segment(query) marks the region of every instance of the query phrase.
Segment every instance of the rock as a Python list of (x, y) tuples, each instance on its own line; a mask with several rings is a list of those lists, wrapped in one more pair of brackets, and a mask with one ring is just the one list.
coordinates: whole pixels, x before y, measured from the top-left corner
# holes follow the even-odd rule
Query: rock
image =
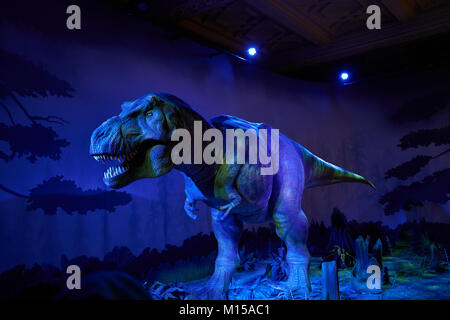
[(339, 300), (339, 288), (338, 275), (337, 270), (336, 261), (331, 261), (327, 262), (322, 262), (322, 299), (327, 300)]

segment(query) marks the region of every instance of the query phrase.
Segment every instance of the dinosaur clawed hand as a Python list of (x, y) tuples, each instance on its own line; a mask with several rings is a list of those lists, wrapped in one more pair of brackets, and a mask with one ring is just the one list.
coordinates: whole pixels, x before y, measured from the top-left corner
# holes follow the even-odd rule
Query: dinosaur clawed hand
[(196, 213), (198, 210), (195, 206), (196, 202), (195, 200), (191, 200), (187, 198), (186, 198), (184, 206), (184, 209), (188, 216), (194, 220), (197, 220), (198, 216)]
[(227, 204), (220, 207), (219, 208), (220, 211), (224, 211), (224, 213), (220, 216), (218, 218), (219, 220), (223, 220), (228, 216), (232, 209), (233, 209), (238, 206), (241, 202), (242, 198), (236, 193), (232, 193), (234, 194), (229, 195), (231, 202)]

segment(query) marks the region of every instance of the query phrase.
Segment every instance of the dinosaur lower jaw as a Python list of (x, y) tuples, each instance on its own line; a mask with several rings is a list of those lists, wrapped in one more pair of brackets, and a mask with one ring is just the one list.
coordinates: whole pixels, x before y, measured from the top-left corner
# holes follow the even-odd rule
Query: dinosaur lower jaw
[(106, 185), (110, 187), (115, 187), (113, 188), (121, 187), (129, 183), (123, 183), (127, 180), (126, 178), (130, 176), (130, 169), (124, 165), (123, 166), (121, 165), (122, 166), (112, 167), (108, 168), (108, 169), (104, 174), (103, 180)]
[[(116, 153), (118, 154), (105, 153), (91, 154), (97, 161), (102, 162), (108, 166), (103, 175), (103, 182), (109, 187), (116, 188), (120, 188), (130, 183), (139, 178), (139, 168), (143, 167), (147, 151), (160, 144), (160, 142), (153, 140), (147, 140), (138, 147), (127, 153)], [(115, 161), (118, 164), (114, 164)]]
[(113, 179), (123, 175), (127, 174), (130, 169), (129, 164), (124, 163), (117, 166), (113, 166), (109, 167), (108, 168), (104, 173), (104, 180)]
[(98, 161), (107, 164), (110, 162), (118, 161), (119, 163), (118, 165), (114, 165), (108, 166), (107, 170), (104, 173), (104, 180), (106, 181), (115, 179), (128, 173), (133, 163), (137, 157), (137, 151), (132, 151), (128, 153), (118, 154), (111, 154), (107, 153), (93, 154), (92, 156)]

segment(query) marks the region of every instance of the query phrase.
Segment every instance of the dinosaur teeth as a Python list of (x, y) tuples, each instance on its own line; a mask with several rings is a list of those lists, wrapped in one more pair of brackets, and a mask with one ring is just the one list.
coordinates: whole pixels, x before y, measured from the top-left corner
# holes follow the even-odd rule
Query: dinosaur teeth
[(94, 159), (103, 163), (106, 164), (113, 161), (119, 161), (121, 165), (113, 166), (108, 166), (107, 170), (103, 173), (104, 179), (110, 179), (116, 177), (125, 173), (130, 169), (129, 164), (124, 164), (133, 159), (133, 157), (138, 153), (134, 150), (128, 153), (116, 154), (101, 154), (93, 155)]
[(134, 151), (126, 154), (116, 154), (118, 155), (110, 154), (103, 154), (93, 155), (93, 157), (96, 161), (101, 162), (105, 164), (108, 162), (118, 161), (122, 167), (124, 162), (132, 160), (136, 152), (135, 153)]
[(128, 166), (124, 166), (123, 165), (116, 167), (109, 167), (104, 173), (104, 178), (106, 179), (110, 178), (115, 177), (124, 173), (129, 169)]

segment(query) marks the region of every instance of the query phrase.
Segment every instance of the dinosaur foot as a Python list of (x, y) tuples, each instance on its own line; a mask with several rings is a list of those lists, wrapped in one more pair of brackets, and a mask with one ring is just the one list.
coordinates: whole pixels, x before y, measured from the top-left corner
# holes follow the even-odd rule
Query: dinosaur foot
[(278, 299), (291, 300), (310, 300), (311, 287), (308, 274), (307, 269), (303, 264), (289, 264), (289, 276), (287, 281), (281, 281), (277, 284), (269, 284), (274, 289), (274, 293)]
[(271, 283), (267, 284), (274, 290), (271, 292), (271, 296), (278, 300), (310, 300), (310, 291), (302, 287), (290, 288), (287, 281), (283, 281), (276, 283)]
[(216, 270), (213, 275), (205, 285), (191, 294), (191, 300), (228, 300), (228, 289), (231, 279), (232, 273), (228, 271), (224, 270)]
[(311, 287), (308, 270), (308, 266), (304, 264), (290, 263), (289, 266), (289, 275), (287, 280), (286, 285), (289, 290), (303, 295), (304, 299), (310, 299), (310, 294), (312, 290)]

